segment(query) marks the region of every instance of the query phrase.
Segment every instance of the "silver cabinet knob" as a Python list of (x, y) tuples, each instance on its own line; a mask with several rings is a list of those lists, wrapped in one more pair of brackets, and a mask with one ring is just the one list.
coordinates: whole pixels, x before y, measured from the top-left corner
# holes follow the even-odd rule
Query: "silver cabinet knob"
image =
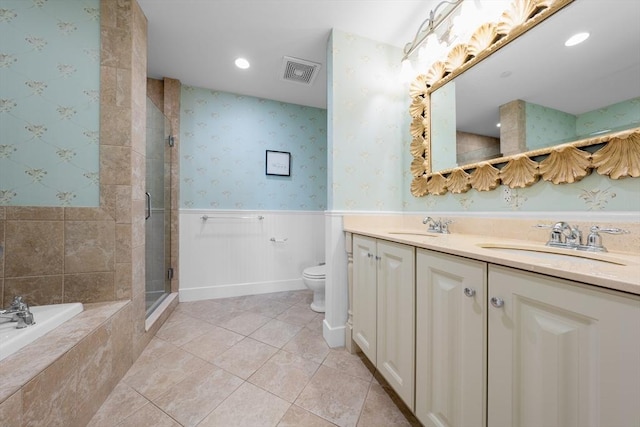
[(367, 253), (367, 257), (370, 258), (374, 257), (373, 256), (373, 254), (371, 253)]
[(465, 289), (464, 287), (464, 292), (465, 296), (470, 297), (471, 297), (475, 296), (476, 292), (474, 289), (466, 287)]
[(492, 297), (490, 300), (491, 303), (494, 307), (499, 308), (503, 307), (504, 305), (504, 301), (502, 298), (496, 297)]

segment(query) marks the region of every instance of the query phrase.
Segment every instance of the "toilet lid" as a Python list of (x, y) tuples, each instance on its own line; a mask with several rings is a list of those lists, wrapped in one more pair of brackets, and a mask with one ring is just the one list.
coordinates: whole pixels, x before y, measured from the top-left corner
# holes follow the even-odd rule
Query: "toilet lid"
[(307, 268), (303, 271), (303, 275), (309, 277), (324, 277), (326, 273), (326, 265), (318, 265), (320, 266), (316, 266)]

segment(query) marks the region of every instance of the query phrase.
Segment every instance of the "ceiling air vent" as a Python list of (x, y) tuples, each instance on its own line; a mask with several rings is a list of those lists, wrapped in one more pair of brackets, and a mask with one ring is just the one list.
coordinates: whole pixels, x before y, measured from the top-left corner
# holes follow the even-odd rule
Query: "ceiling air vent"
[(286, 56), (283, 57), (282, 72), (282, 80), (295, 82), (309, 85), (313, 84), (316, 77), (321, 66), (321, 64)]

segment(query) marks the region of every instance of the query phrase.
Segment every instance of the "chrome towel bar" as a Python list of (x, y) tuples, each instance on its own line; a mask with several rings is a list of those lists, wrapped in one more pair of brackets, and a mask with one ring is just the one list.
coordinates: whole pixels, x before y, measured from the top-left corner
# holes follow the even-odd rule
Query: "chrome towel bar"
[(274, 237), (271, 237), (270, 240), (271, 242), (278, 243), (283, 243), (287, 241), (288, 239), (289, 238), (278, 239)]
[(203, 215), (201, 218), (203, 222), (205, 222), (210, 219), (252, 219), (263, 220), (264, 216), (260, 215), (256, 216), (213, 216)]

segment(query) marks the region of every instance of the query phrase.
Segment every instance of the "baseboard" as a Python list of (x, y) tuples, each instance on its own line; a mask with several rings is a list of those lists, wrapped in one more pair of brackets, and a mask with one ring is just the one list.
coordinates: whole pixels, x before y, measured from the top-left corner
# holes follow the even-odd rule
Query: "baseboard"
[(332, 348), (341, 347), (345, 347), (345, 326), (343, 325), (337, 327), (333, 327), (328, 323), (326, 317), (323, 321), (323, 336), (328, 345)]
[(179, 291), (179, 301), (183, 302), (233, 297), (286, 291), (301, 290), (307, 289), (302, 279), (302, 278), (279, 281), (243, 283), (188, 288), (181, 288)]

